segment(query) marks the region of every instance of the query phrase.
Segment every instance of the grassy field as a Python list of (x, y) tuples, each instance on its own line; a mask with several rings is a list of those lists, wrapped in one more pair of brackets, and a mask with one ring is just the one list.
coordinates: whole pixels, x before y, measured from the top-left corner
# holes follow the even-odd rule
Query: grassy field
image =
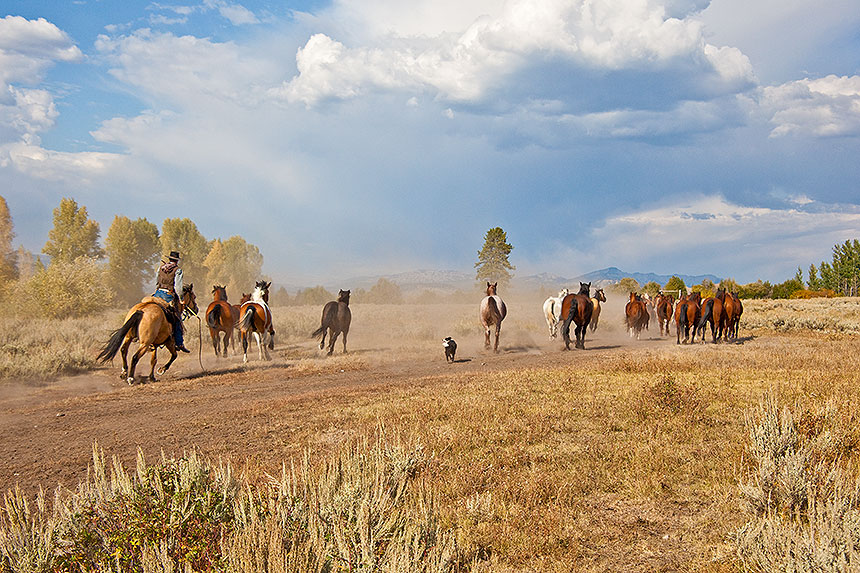
[[(856, 488), (860, 437), (857, 430), (860, 366), (857, 350), (860, 303), (857, 299), (746, 302), (739, 344), (679, 346), (668, 340), (583, 352), (559, 353), (557, 342), (540, 366), (465, 374), (450, 368), (411, 384), (346, 401), (342, 407), (303, 412), (303, 431), (294, 438), (311, 451), (330, 451), (335, 459), (354, 448), (355, 440), (373, 441), (379, 433), (410, 451), (421, 444), (420, 482), (433, 500), (432, 522), (439, 525), (448, 561), (434, 553), (434, 570), (505, 571), (717, 571), (768, 570), (803, 545), (813, 555), (824, 538), (813, 514), (828, 505), (832, 491)], [(276, 308), (277, 360), (291, 360), (321, 372), (331, 365), (364, 369), (372, 377), (374, 363), (423, 357), (431, 343), (442, 363), (440, 339), (449, 333), (463, 340), (463, 352), (477, 352), (481, 337), (472, 305), (430, 305), (409, 310), (394, 305), (355, 305), (351, 344), (366, 350), (327, 362), (308, 345), (307, 335), (318, 323), (319, 308)], [(503, 343), (509, 353), (547, 349), (539, 305), (513, 303)], [(85, 368), (99, 338), (82, 335), (122, 319), (117, 316), (62, 325), (63, 335), (24, 345), (74, 349)], [(849, 522), (841, 540), (850, 547), (858, 539), (855, 498), (846, 497), (839, 523)], [(612, 312), (602, 317), (603, 340), (623, 339), (623, 330)], [(3, 349), (25, 343), (11, 334), (18, 322), (0, 321)], [(348, 436), (331, 443), (331, 428), (349, 428)], [(322, 475), (308, 471), (306, 482), (327, 483)], [(43, 377), (66, 369), (54, 367), (29, 374)], [(7, 363), (22, 354), (3, 350)], [(277, 415), (277, 405), (256, 414)]]

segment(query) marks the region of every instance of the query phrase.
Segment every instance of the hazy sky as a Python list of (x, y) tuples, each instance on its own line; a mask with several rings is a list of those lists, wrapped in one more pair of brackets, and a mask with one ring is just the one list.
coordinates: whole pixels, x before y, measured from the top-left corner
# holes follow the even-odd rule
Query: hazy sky
[(157, 2), (111, 1), (38, 2), (0, 0), (0, 191), (12, 211), (18, 243), (40, 252), (61, 197), (72, 197), (100, 223), (103, 238), (116, 214), (158, 223), (169, 217), (190, 217), (208, 239), (240, 235), (262, 249), (265, 273), (287, 284), (432, 268), (470, 271), (489, 227), (506, 229), (518, 275), (548, 272), (570, 277), (610, 265), (632, 271), (727, 275), (740, 281), (789, 279), (797, 267), (829, 259), (832, 244), (860, 237), (860, 17), (857, 0), (423, 0), (247, 1)]

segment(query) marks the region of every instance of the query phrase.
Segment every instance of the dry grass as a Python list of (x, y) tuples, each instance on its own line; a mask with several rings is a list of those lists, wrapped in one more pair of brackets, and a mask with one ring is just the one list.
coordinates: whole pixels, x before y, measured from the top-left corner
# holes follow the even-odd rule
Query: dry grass
[[(301, 410), (303, 433), (293, 438), (312, 451), (336, 448), (345, 440), (332, 440), (333, 427), (347, 436), (371, 436), (382, 426), (408, 443), (421, 443), (427, 455), (424, 485), (433, 492), (441, 528), (456, 538), (458, 567), (473, 571), (737, 571), (744, 567), (733, 536), (750, 518), (742, 510), (756, 465), (747, 450), (751, 432), (745, 414), (756, 408), (764, 394), (793, 407), (807, 428), (815, 428), (829, 404), (835, 404), (841, 420), (856, 420), (854, 405), (860, 401), (860, 355), (849, 322), (860, 308), (857, 298), (822, 301), (754, 301), (745, 305), (740, 344), (677, 346), (672, 342), (603, 351), (558, 353), (556, 365), (495, 371), (458, 372), (455, 368), (366, 395), (356, 394), (332, 407)], [(354, 305), (354, 337), (380, 341), (378, 354), (356, 354), (324, 362), (307, 350), (307, 334), (317, 326), (319, 309), (289, 307), (274, 310), (281, 359), (295, 360), (310, 372), (339, 367), (371, 370), (381, 360), (404, 360), (448, 334), (462, 332), (464, 346), (481, 344), (473, 305), (429, 305), (415, 309), (390, 305)], [(507, 331), (507, 344), (528, 348), (545, 335), (538, 304), (511, 305), (518, 322)], [(813, 334), (815, 317), (843, 316), (832, 330), (840, 336)], [(290, 416), (294, 405), (273, 402), (260, 416)], [(849, 460), (854, 449), (843, 449), (839, 455), (822, 448), (816, 456)], [(609, 312), (601, 317), (601, 327), (613, 332), (616, 318)]]
[(744, 300), (744, 312), (742, 318), (742, 328), (753, 329), (763, 329), (787, 332), (808, 330), (826, 333), (853, 334), (860, 334), (860, 299), (849, 297), (828, 298), (777, 300)]

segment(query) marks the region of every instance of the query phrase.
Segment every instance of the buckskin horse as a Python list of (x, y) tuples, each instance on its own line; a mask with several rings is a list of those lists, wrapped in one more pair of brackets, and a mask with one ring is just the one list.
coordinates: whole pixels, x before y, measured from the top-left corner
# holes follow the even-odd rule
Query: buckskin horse
[(558, 297), (548, 297), (543, 304), (543, 311), (548, 327), (550, 340), (554, 340), (557, 335), (557, 328), (560, 321), (561, 311), (561, 303), (563, 299), (569, 292), (567, 288), (560, 290)]
[(260, 360), (271, 360), (268, 349), (273, 348), (273, 341), (274, 333), (272, 329), (272, 315), (268, 305), (268, 291), (272, 282), (257, 281), (249, 301), (243, 303), (240, 308), (240, 333), (243, 349), (243, 363), (247, 363), (248, 338), (252, 333), (257, 342)]
[[(688, 343), (688, 339), (692, 344), (695, 340), (697, 326), (700, 316), (700, 309), (701, 295), (697, 292), (685, 296), (680, 299), (675, 307), (676, 339), (676, 344), (681, 344), (680, 336), (682, 329), (684, 333), (684, 344)], [(692, 339), (690, 339), (690, 330), (692, 326)]]
[(208, 306), (206, 312), (206, 319), (216, 357), (220, 356), (221, 338), (223, 332), (223, 356), (227, 357), (228, 343), (233, 354), (235, 354), (234, 335), (234, 327), (236, 323), (233, 307), (228, 301), (226, 287), (219, 285), (214, 285), (212, 290), (213, 300)]
[(507, 312), (505, 303), (497, 294), (497, 282), (492, 284), (487, 281), (486, 296), (482, 300), (480, 304), (480, 320), (485, 332), (485, 349), (490, 349), (491, 331), (491, 327), (495, 325), (495, 335), (494, 352), (498, 352), (498, 347), (500, 334), (501, 324), (505, 317)]
[(625, 320), (628, 331), (631, 337), (635, 336), (637, 340), (640, 339), (641, 331), (648, 328), (650, 317), (648, 307), (639, 294), (631, 291), (629, 300), (625, 307)]
[(351, 311), (349, 308), (350, 290), (344, 290), (340, 289), (338, 295), (337, 301), (330, 301), (324, 305), (321, 320), (321, 326), (311, 334), (311, 338), (322, 334), (322, 338), (319, 345), (320, 350), (325, 349), (325, 342), (326, 334), (329, 334), (329, 347), (327, 355), (332, 355), (334, 351), (335, 341), (342, 332), (343, 336), (343, 353), (347, 354), (347, 339), (351, 321)]
[(669, 336), (669, 329), (670, 323), (673, 317), (673, 306), (674, 302), (671, 295), (666, 295), (662, 292), (658, 294), (656, 301), (656, 310), (657, 320), (659, 324), (660, 331), (660, 335), (663, 336), (665, 326), (665, 336)]
[(571, 323), (575, 323), (575, 348), (581, 349), (585, 350), (585, 337), (587, 328), (592, 318), (593, 310), (593, 304), (590, 297), (590, 289), (591, 283), (584, 283), (580, 282), (580, 291), (576, 294), (570, 294), (565, 297), (562, 302), (562, 314), (565, 318), (562, 328), (562, 334), (566, 350), (570, 350), (570, 329)]
[[(177, 357), (175, 342), (173, 335), (173, 320), (181, 320), (173, 316), (167, 302), (162, 299), (150, 296), (145, 298), (129, 310), (121, 327), (111, 333), (108, 341), (97, 357), (98, 362), (105, 363), (120, 353), (123, 365), (120, 377), (130, 384), (134, 384), (136, 367), (139, 361), (147, 351), (151, 352), (151, 369), (148, 379), (154, 382), (157, 362), (157, 349), (163, 345), (170, 353), (170, 358), (164, 366), (158, 369), (158, 374), (163, 375)], [(181, 313), (185, 308), (197, 313), (196, 297), (193, 291), (193, 284), (188, 284), (183, 289), (181, 300)], [(127, 358), (129, 347), (133, 341), (139, 341), (139, 348), (133, 353), (130, 367)]]
[(602, 288), (598, 288), (594, 296), (590, 298), (593, 306), (593, 310), (590, 325), (591, 332), (596, 331), (601, 311), (601, 302), (606, 302), (605, 294)]

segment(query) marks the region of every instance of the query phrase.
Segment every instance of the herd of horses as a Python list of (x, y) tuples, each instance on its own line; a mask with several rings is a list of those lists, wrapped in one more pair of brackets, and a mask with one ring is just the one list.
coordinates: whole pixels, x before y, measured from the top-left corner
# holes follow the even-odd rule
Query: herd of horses
[[(675, 322), (677, 344), (686, 342), (695, 343), (696, 334), (704, 343), (706, 328), (710, 325), (713, 342), (737, 338), (740, 317), (744, 307), (737, 295), (720, 288), (715, 296), (702, 299), (699, 292), (684, 296), (677, 301), (670, 295), (660, 292), (653, 300), (647, 294), (631, 293), (625, 308), (625, 323), (630, 336), (638, 339), (653, 319), (658, 322), (661, 336), (669, 336), (670, 322)], [(228, 350), (235, 355), (234, 334), (238, 330), (242, 346), (244, 363), (248, 363), (248, 347), (252, 339), (256, 341), (260, 360), (271, 360), (270, 352), (274, 347), (273, 319), (268, 303), (271, 282), (258, 281), (250, 294), (243, 294), (237, 306), (228, 301), (226, 287), (214, 284), (212, 291), (213, 299), (204, 313), (216, 357), (227, 356)], [(173, 314), (165, 301), (155, 297), (146, 297), (130, 309), (121, 327), (113, 332), (97, 358), (103, 363), (113, 359), (119, 352), (122, 358), (122, 378), (132, 385), (137, 364), (147, 351), (151, 353), (149, 380), (155, 381), (157, 348), (165, 346), (170, 354), (168, 362), (157, 371), (159, 375), (165, 373), (178, 355), (173, 335)], [(602, 303), (606, 302), (605, 292), (599, 287), (591, 297), (591, 282), (580, 284), (580, 291), (574, 295), (564, 288), (558, 296), (546, 298), (543, 308), (551, 340), (555, 339), (560, 325), (565, 348), (569, 351), (571, 343), (570, 330), (574, 326), (574, 348), (585, 349), (586, 330), (594, 332), (598, 326)], [(322, 335), (318, 348), (324, 349), (327, 334), (329, 338), (328, 355), (333, 354), (336, 339), (342, 334), (343, 353), (347, 352), (347, 338), (351, 321), (349, 305), (350, 290), (340, 290), (337, 300), (326, 303), (323, 309), (320, 327), (312, 333), (311, 337)], [(507, 314), (507, 307), (498, 293), (498, 283), (487, 282), (486, 293), (480, 304), (480, 320), (485, 332), (485, 349), (491, 349), (491, 333), (495, 332), (493, 351), (498, 352), (501, 325)], [(183, 287), (180, 298), (183, 317), (198, 316), (198, 308), (192, 283)], [(129, 364), (127, 356), (130, 345), (135, 341), (140, 343)]]

